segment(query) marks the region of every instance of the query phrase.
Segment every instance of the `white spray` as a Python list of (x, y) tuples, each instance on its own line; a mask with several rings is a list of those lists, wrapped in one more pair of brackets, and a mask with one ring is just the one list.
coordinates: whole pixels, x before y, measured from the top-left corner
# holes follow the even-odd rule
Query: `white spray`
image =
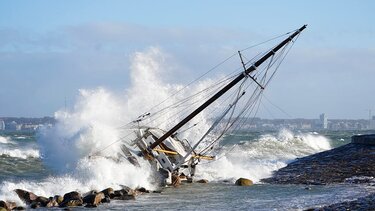
[(281, 130), (277, 136), (269, 135), (264, 135), (257, 140), (248, 140), (237, 145), (225, 147), (222, 154), (218, 156), (218, 160), (217, 161), (205, 164), (199, 166), (199, 173), (197, 176), (216, 181), (221, 180), (234, 180), (240, 177), (244, 177), (249, 178), (256, 182), (263, 178), (271, 176), (272, 171), (276, 170), (285, 166), (290, 162), (298, 157), (302, 157), (322, 151), (331, 149), (330, 140), (323, 136), (306, 133), (294, 134), (290, 131), (286, 130)]

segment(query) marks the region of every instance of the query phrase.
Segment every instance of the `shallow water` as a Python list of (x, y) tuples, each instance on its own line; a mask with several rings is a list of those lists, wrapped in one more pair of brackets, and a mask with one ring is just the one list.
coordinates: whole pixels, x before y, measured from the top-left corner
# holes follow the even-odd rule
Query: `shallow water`
[[(109, 204), (102, 204), (95, 210), (143, 210), (147, 209), (158, 210), (300, 210), (354, 199), (368, 194), (374, 191), (365, 186), (355, 185), (339, 185), (317, 186), (308, 186), (312, 189), (306, 189), (307, 186), (301, 185), (280, 185), (256, 184), (250, 187), (239, 187), (232, 184), (216, 183), (210, 183), (208, 184), (187, 184), (177, 188), (165, 188), (161, 194), (150, 193), (138, 196), (136, 200), (126, 201), (113, 201)], [(80, 207), (73, 210), (86, 210), (88, 208)]]

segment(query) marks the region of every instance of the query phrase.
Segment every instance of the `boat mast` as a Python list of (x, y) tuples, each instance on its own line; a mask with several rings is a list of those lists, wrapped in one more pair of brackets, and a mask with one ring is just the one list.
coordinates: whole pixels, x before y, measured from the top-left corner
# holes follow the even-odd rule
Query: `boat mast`
[(274, 54), (288, 43), (293, 40), (293, 38), (306, 28), (307, 25), (303, 25), (303, 26), (271, 50), (265, 55), (248, 68), (241, 74), (239, 75), (232, 81), (214, 95), (200, 106), (181, 121), (157, 140), (149, 147), (152, 150), (166, 139), (173, 134), (184, 125), (198, 114), (216, 100), (234, 86), (244, 78), (250, 74), (251, 72), (255, 71), (258, 66), (259, 66), (269, 58), (274, 55)]

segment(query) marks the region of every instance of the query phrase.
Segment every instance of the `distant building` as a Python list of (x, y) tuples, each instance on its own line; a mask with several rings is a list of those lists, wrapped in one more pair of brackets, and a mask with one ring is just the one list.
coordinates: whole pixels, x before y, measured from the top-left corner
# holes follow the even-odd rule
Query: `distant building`
[(375, 116), (372, 116), (372, 119), (369, 120), (369, 129), (374, 130), (375, 128)]
[(5, 122), (2, 120), (0, 120), (0, 130), (5, 130)]
[(327, 129), (328, 127), (328, 120), (325, 114), (326, 113), (322, 113), (320, 116), (320, 122), (319, 126), (320, 125), (322, 129)]

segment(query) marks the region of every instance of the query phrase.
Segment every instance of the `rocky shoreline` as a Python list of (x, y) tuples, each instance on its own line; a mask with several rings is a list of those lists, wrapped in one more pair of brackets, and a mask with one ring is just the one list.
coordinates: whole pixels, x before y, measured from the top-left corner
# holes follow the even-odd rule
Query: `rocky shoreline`
[(306, 157), (300, 158), (284, 167), (273, 173), (273, 176), (262, 180), (262, 182), (274, 184), (296, 184), (321, 185), (335, 183), (341, 183), (349, 181), (358, 177), (357, 183), (362, 182), (366, 183), (373, 182), (372, 178), (375, 176), (375, 146), (363, 144), (357, 144), (351, 143), (337, 148), (312, 155)]
[[(284, 167), (273, 173), (272, 177), (261, 180), (261, 182), (275, 184), (294, 184), (317, 185), (322, 185), (340, 183), (359, 183), (371, 186), (375, 186), (375, 135), (365, 135), (361, 136), (352, 136), (352, 142), (343, 146), (301, 158), (300, 158)], [(308, 210), (375, 210), (375, 192), (354, 201), (349, 201), (331, 205), (320, 208), (313, 208)]]
[[(39, 196), (31, 192), (25, 190), (19, 189), (14, 190), (20, 199), (26, 204), (28, 208), (34, 209), (42, 207), (47, 208), (61, 208), (64, 210), (70, 210), (75, 207), (82, 207), (93, 208), (97, 207), (101, 204), (105, 203), (109, 203), (113, 200), (135, 200), (138, 195), (154, 193), (161, 193), (160, 189), (155, 191), (148, 190), (142, 187), (140, 188), (133, 189), (123, 185), (121, 185), (121, 190), (115, 190), (110, 187), (100, 191), (93, 190), (86, 193), (82, 194), (76, 191), (72, 191), (68, 193), (64, 194), (64, 196), (57, 195), (48, 197), (43, 196)], [(0, 211), (21, 210), (25, 210), (26, 208), (18, 205), (14, 202), (0, 200)], [(254, 184), (251, 180), (244, 178), (239, 178), (234, 185), (241, 186), (250, 186)], [(194, 181), (195, 183), (208, 183), (209, 181), (205, 179)], [(178, 182), (172, 186), (177, 187), (181, 185), (181, 180), (178, 180)], [(184, 181), (184, 183), (192, 183), (193, 181)]]
[[(31, 192), (25, 190), (19, 189), (14, 190), (20, 199), (30, 208), (35, 209), (41, 207), (51, 208), (56, 207), (62, 208), (65, 210), (70, 210), (71, 207), (77, 207), (82, 206), (90, 208), (96, 207), (103, 203), (110, 203), (111, 200), (135, 200), (137, 196), (146, 193), (160, 193), (160, 191), (150, 191), (144, 188), (132, 189), (126, 186), (122, 186), (121, 190), (115, 190), (112, 188), (107, 188), (101, 191), (97, 191), (93, 190), (87, 193), (83, 194), (76, 191), (72, 191), (68, 193), (64, 194), (64, 196), (57, 195), (48, 197), (43, 196), (39, 196)], [(21, 206), (17, 206), (17, 204), (13, 202), (4, 201), (0, 201), (0, 211), (19, 210), (24, 210), (25, 208)]]

